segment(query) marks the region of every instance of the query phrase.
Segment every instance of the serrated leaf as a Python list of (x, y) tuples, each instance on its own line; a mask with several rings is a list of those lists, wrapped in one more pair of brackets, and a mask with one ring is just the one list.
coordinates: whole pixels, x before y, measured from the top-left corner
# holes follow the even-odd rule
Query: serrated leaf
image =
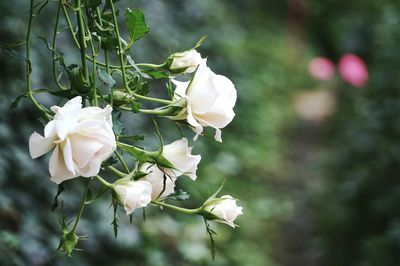
[(128, 29), (130, 33), (131, 41), (134, 42), (143, 37), (149, 32), (149, 28), (146, 24), (144, 15), (142, 11), (138, 9), (136, 9), (132, 11), (128, 8), (125, 13), (125, 22)]
[(109, 89), (113, 88), (115, 86), (116, 82), (113, 78), (105, 69), (99, 68), (98, 69), (98, 76), (101, 81), (106, 85), (107, 85)]
[(211, 255), (213, 262), (215, 259), (216, 249), (215, 242), (213, 236), (214, 235), (216, 235), (215, 231), (211, 229), (210, 225), (209, 224), (206, 219), (204, 219), (206, 227), (206, 231), (210, 238), (210, 249)]
[(112, 197), (113, 215), (113, 220), (111, 224), (112, 224), (115, 238), (117, 238), (119, 226), (118, 223), (117, 210), (118, 212), (118, 197), (112, 190)]

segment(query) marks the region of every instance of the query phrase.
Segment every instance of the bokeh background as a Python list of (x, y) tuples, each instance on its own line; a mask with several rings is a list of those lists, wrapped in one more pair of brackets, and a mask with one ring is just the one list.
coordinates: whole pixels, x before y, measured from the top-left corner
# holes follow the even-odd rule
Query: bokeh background
[[(7, 114), (10, 103), (24, 88), (24, 63), (0, 53), (0, 265), (155, 265), (324, 266), (383, 266), (400, 265), (400, 54), (400, 2), (395, 0), (246, 0), (185, 0), (140, 0), (132, 1), (122, 0), (116, 3), (118, 8), (141, 8), (151, 29), (150, 35), (138, 42), (134, 56), (136, 61), (162, 62), (169, 53), (190, 48), (203, 34), (209, 36), (200, 50), (214, 71), (232, 78), (238, 91), (235, 120), (223, 131), (223, 145), (205, 137), (195, 143), (195, 153), (202, 153), (203, 158), (196, 183), (182, 177), (178, 184), (193, 196), (184, 206), (197, 206), (227, 178), (223, 193), (238, 197), (245, 213), (236, 221), (241, 227), (235, 230), (215, 223), (217, 251), (216, 260), (212, 262), (202, 219), (149, 208), (145, 223), (139, 213), (130, 224), (121, 211), (119, 237), (114, 239), (111, 225), (112, 213), (107, 195), (87, 208), (79, 232), (88, 235), (88, 239), (79, 245), (83, 249), (68, 257), (56, 253), (60, 232), (57, 215), (50, 210), (57, 188), (48, 178), (47, 166), (48, 158), (32, 161), (29, 156), (27, 141), (33, 130), (41, 131), (41, 125), (31, 104), (25, 99), (12, 114)], [(35, 21), (32, 56), (34, 64), (33, 81), (35, 88), (53, 87), (50, 68), (50, 53), (38, 36), (51, 36), (56, 5), (52, 0)], [(345, 80), (338, 72), (326, 80), (318, 80), (310, 74), (309, 65), (312, 59), (322, 56), (330, 60), (336, 67), (342, 56), (349, 53), (355, 54), (364, 61), (368, 69), (369, 79), (359, 86)], [(0, 1), (0, 42), (23, 41), (26, 28), (28, 0)], [(72, 218), (80, 199), (81, 179), (68, 185), (62, 196), (67, 214)], [(134, 134), (148, 134), (152, 136), (144, 145), (153, 146), (151, 120), (133, 115), (125, 118), (130, 123), (127, 130)], [(66, 37), (58, 45), (68, 56), (69, 63), (79, 60)], [(167, 142), (177, 139), (178, 133), (163, 120), (161, 124)], [(50, 105), (54, 99), (43, 97), (41, 101)]]

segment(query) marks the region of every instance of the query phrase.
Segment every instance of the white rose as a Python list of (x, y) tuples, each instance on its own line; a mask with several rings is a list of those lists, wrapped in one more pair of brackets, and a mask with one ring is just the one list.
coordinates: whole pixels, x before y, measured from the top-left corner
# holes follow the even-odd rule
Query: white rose
[(181, 82), (173, 80), (176, 86), (174, 97), (177, 100), (181, 98), (186, 98), (187, 104), (185, 113), (171, 119), (180, 120), (186, 118), (187, 122), (192, 126), (197, 134), (194, 139), (197, 139), (198, 135), (202, 133), (204, 126), (212, 127), (216, 129), (215, 138), (217, 141), (222, 142), (220, 129), (223, 128), (230, 123), (235, 115), (233, 108), (236, 102), (237, 93), (233, 83), (227, 78), (221, 75), (217, 75), (208, 68), (205, 63), (200, 64), (192, 81), (190, 82)]
[(172, 62), (170, 66), (170, 70), (174, 71), (175, 70), (187, 68), (182, 72), (185, 73), (192, 73), (196, 70), (197, 66), (206, 60), (202, 58), (200, 53), (198, 53), (194, 48), (190, 50), (173, 54), (172, 57), (173, 57)]
[(139, 180), (146, 181), (150, 183), (152, 187), (152, 192), (151, 197), (153, 201), (159, 198), (164, 198), (173, 193), (174, 192), (176, 177), (167, 176), (163, 171), (159, 169), (157, 165), (153, 165), (149, 163), (142, 164), (141, 171), (149, 174)]
[(91, 107), (81, 108), (82, 98), (79, 95), (66, 103), (63, 107), (54, 106), (50, 109), (55, 113), (54, 119), (45, 126), (44, 133), (44, 137), (35, 132), (30, 136), (29, 143), (30, 156), (34, 159), (41, 156), (54, 148), (49, 164), (49, 170), (52, 181), (58, 184), (66, 180), (80, 176), (89, 177), (97, 175), (100, 170), (101, 163), (109, 157), (116, 150), (116, 143), (114, 134), (112, 130), (112, 120), (111, 116), (112, 108), (109, 106), (103, 109), (98, 107)]
[(149, 182), (145, 181), (119, 181), (114, 185), (114, 189), (124, 206), (125, 211), (128, 215), (132, 213), (135, 209), (144, 207), (148, 205), (151, 201), (152, 186)]
[(236, 202), (237, 200), (232, 197), (228, 195), (224, 195), (215, 202), (208, 205), (206, 205), (205, 210), (206, 211), (218, 217), (218, 221), (222, 223), (224, 223), (234, 228), (235, 228), (235, 226), (234, 222), (237, 217), (242, 214), (243, 214), (242, 209), (242, 207), (237, 206)]
[(188, 146), (188, 141), (186, 138), (182, 138), (182, 139), (175, 141), (172, 143), (164, 146), (163, 149), (162, 156), (174, 165), (175, 169), (165, 168), (162, 169), (168, 176), (176, 178), (181, 175), (185, 175), (191, 178), (192, 180), (196, 180), (197, 178), (196, 172), (198, 167), (197, 166), (201, 159), (201, 155), (192, 155), (191, 153), (193, 148)]
[[(181, 175), (185, 175), (189, 177), (193, 180), (197, 180), (196, 170), (201, 159), (201, 155), (191, 155), (192, 147), (188, 147), (188, 141), (185, 137), (181, 139), (176, 141), (163, 147), (162, 156), (170, 162), (174, 167), (173, 169), (169, 168), (161, 167), (147, 163), (143, 164), (141, 167), (141, 171), (149, 174), (144, 177), (140, 180), (145, 180), (151, 183), (153, 188), (152, 199), (163, 198), (173, 193), (176, 179)], [(165, 181), (163, 180), (165, 175)]]

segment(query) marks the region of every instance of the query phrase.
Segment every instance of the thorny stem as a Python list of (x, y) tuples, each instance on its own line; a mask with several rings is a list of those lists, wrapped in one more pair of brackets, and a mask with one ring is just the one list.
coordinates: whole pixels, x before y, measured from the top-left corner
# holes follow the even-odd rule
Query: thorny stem
[(56, 61), (57, 57), (56, 50), (57, 48), (56, 43), (58, 31), (60, 14), (61, 9), (62, 5), (62, 1), (59, 1), (56, 18), (54, 31), (53, 35), (52, 46), (52, 66), (53, 78), (55, 82), (59, 89), (63, 90), (67, 89), (66, 88), (62, 86), (58, 79), (57, 75), (56, 66)]
[(112, 184), (108, 182), (104, 179), (98, 175), (94, 176), (104, 185), (109, 188), (113, 187), (112, 186)]
[(34, 0), (30, 0), (30, 7), (29, 16), (28, 27), (26, 37), (26, 43), (25, 41), (26, 47), (26, 78), (27, 94), (36, 108), (44, 114), (44, 115), (47, 119), (51, 119), (51, 117), (47, 112), (37, 101), (34, 97), (33, 95), (31, 81), (30, 76), (32, 71), (30, 57), (30, 39), (32, 24), (34, 13), (33, 15), (34, 4)]
[(86, 204), (86, 200), (88, 193), (90, 185), (90, 183), (92, 179), (90, 179), (86, 182), (85, 187), (84, 195), (83, 195), (80, 207), (79, 213), (76, 219), (73, 227), (71, 231), (71, 232), (75, 233), (77, 227), (80, 221), (81, 217), (83, 213), (84, 208)]
[(124, 168), (127, 173), (131, 172), (130, 171), (129, 168), (123, 158), (121, 154), (116, 150), (115, 152), (114, 152), (120, 162)]
[(78, 27), (79, 40), (81, 57), (83, 71), (85, 79), (85, 81), (88, 81), (88, 70), (86, 60), (86, 49), (87, 45), (85, 39), (85, 34), (84, 23), (82, 15), (82, 11), (81, 0), (76, 0), (76, 5), (77, 7), (76, 12)]

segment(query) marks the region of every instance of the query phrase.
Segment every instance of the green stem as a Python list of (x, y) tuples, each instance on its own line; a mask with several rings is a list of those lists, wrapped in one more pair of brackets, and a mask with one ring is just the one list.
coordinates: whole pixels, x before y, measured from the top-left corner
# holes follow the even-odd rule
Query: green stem
[(117, 150), (113, 153), (115, 153), (118, 159), (124, 168), (127, 173), (131, 172), (130, 171), (129, 168), (126, 163), (122, 157), (122, 156)]
[[(155, 115), (168, 115), (173, 111), (173, 107), (166, 107), (168, 108), (160, 109), (139, 109), (140, 114), (141, 113)], [(125, 107), (120, 107), (120, 109), (127, 111), (131, 111), (131, 108)]]
[(85, 187), (85, 191), (83, 196), (82, 199), (80, 207), (79, 213), (76, 219), (73, 227), (71, 231), (71, 232), (75, 233), (75, 232), (80, 220), (83, 213), (84, 208), (86, 204), (86, 200), (88, 193), (90, 185), (91, 179), (89, 179), (86, 183)]
[(33, 19), (34, 15), (33, 13), (34, 5), (34, 0), (30, 0), (30, 7), (29, 16), (28, 27), (27, 31), (25, 45), (26, 43), (26, 78), (27, 94), (30, 99), (36, 108), (43, 113), (46, 118), (50, 120), (52, 118), (48, 113), (37, 101), (34, 97), (33, 95), (31, 81), (30, 76), (32, 71), (31, 67), (30, 54), (30, 39), (32, 24)]
[(120, 177), (124, 177), (128, 174), (126, 174), (111, 166), (107, 166), (106, 168), (114, 173)]
[(126, 151), (133, 150), (136, 152), (140, 153), (144, 153), (150, 156), (154, 156), (158, 154), (158, 150), (157, 152), (151, 151), (146, 151), (135, 146), (120, 142), (117, 141), (117, 146), (121, 148), (121, 149)]
[(152, 204), (168, 208), (181, 213), (193, 215), (202, 215), (202, 207), (201, 207), (194, 209), (190, 209), (179, 207), (159, 201), (151, 201)]
[[(69, 17), (68, 13), (64, 4), (62, 4), (62, 8), (63, 12), (65, 18), (69, 29), (73, 38), (73, 40), (78, 49), (80, 49), (80, 45), (78, 39), (77, 39), (75, 31), (74, 32), (73, 28), (70, 17)], [(61, 3), (64, 0), (60, 0)], [(90, 58), (89, 55), (88, 57)]]
[(174, 102), (169, 100), (163, 99), (155, 98), (141, 95), (133, 93), (136, 98), (148, 101), (155, 102), (163, 104), (171, 104)]
[(89, 77), (88, 70), (86, 60), (86, 51), (87, 45), (85, 39), (85, 35), (84, 24), (82, 15), (82, 11), (81, 0), (77, 0), (75, 1), (77, 8), (76, 12), (78, 28), (79, 40), (80, 47), (81, 59), (84, 76), (86, 81), (88, 81), (88, 75)]
[(65, 90), (68, 88), (63, 87), (59, 81), (57, 75), (56, 64), (57, 56), (56, 51), (57, 47), (56, 45), (58, 30), (60, 14), (62, 3), (62, 1), (59, 1), (56, 18), (55, 26), (53, 35), (52, 46), (52, 66), (53, 78), (56, 84), (60, 90)]
[(117, 51), (119, 58), (121, 69), (122, 74), (123, 82), (125, 88), (129, 93), (132, 97), (132, 93), (128, 86), (128, 83), (126, 73), (124, 58), (123, 59), (124, 54), (121, 42), (121, 40), (118, 23), (116, 15), (116, 13), (114, 5), (113, 0), (108, 0), (109, 3), (111, 8), (113, 20), (114, 27), (117, 39), (118, 48)]
[(108, 182), (104, 179), (98, 175), (96, 175), (96, 178), (104, 185), (109, 188), (113, 187), (112, 186), (112, 184)]

